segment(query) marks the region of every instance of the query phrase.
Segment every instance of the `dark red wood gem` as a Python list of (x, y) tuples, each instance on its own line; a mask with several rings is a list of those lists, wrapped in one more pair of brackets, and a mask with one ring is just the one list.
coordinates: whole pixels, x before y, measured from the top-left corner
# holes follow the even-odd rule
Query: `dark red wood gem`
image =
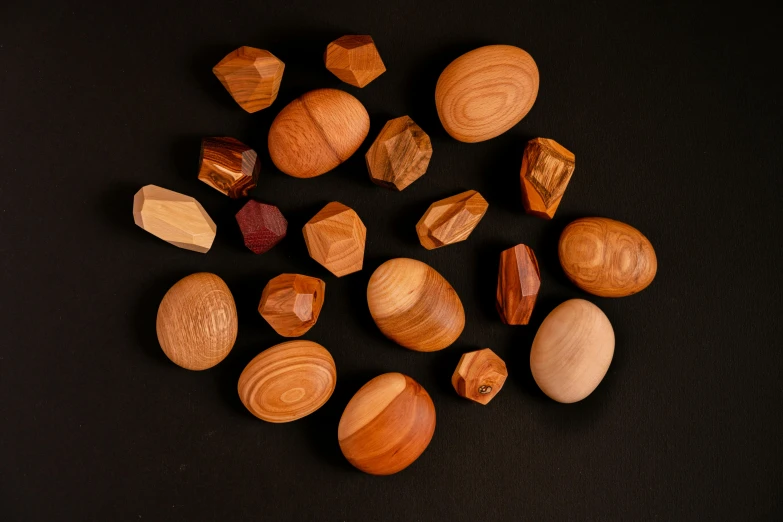
[(235, 216), (244, 238), (245, 245), (252, 251), (257, 254), (265, 253), (277, 244), (285, 237), (287, 229), (287, 221), (276, 206), (261, 203), (250, 199)]

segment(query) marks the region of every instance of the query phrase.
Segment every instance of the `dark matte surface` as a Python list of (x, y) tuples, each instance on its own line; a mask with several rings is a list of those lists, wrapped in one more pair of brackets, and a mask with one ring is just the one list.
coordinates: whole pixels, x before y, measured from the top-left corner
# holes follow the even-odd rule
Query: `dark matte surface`
[[(0, 520), (100, 520), (494, 521), (501, 520), (780, 520), (783, 515), (781, 229), (781, 89), (773, 79), (780, 58), (779, 13), (738, 5), (730, 11), (676, 5), (639, 8), (628, 2), (471, 2), (440, 9), (417, 2), (264, 1), (224, 2), (190, 0), (168, 8), (161, 2), (10, 2), (0, 5), (0, 306)], [(235, 389), (243, 366), (262, 349), (282, 341), (255, 311), (266, 280), (285, 270), (325, 278), (328, 292), (319, 323), (304, 336), (330, 348), (339, 369), (336, 393), (324, 408), (304, 420), (286, 425), (263, 424), (243, 409)], [(532, 53), (541, 70), (541, 92), (530, 114), (508, 134), (470, 146), (448, 138), (437, 120), (432, 94), (439, 71), (462, 52), (488, 43), (517, 44)], [(338, 416), (361, 384), (385, 370), (405, 372), (427, 387), (437, 407), (438, 423), (432, 445), (411, 468), (395, 476), (380, 479), (354, 471), (341, 456), (336, 438)], [(372, 322), (365, 303), (365, 285), (373, 269), (392, 256), (410, 256), (430, 263), (452, 283), (464, 302), (468, 326), (455, 346), (435, 354), (412, 353), (384, 339)], [(357, 155), (333, 172), (310, 181), (289, 178), (272, 167), (265, 144), (270, 121), (287, 102), (314, 87), (341, 87), (365, 102), (372, 119), (370, 136)], [(543, 397), (530, 378), (527, 353), (537, 326), (555, 305), (570, 297), (587, 297), (606, 312), (616, 331), (618, 349), (607, 377), (594, 394), (578, 405), (559, 405)], [(555, 256), (558, 234), (570, 220), (592, 214), (628, 221), (646, 234), (658, 250), (659, 272), (652, 286), (637, 296), (616, 300), (588, 297), (566, 281)], [(232, 354), (215, 369), (194, 374), (166, 360), (155, 339), (156, 306), (170, 284), (195, 271), (212, 271), (225, 278), (237, 300), (241, 333)], [(246, 250), (233, 215), (242, 206), (197, 180), (200, 138), (231, 135), (258, 150), (264, 167), (254, 196), (279, 206), (290, 222), (289, 236), (269, 253), (257, 257)], [(216, 242), (207, 256), (176, 249), (133, 226), (132, 195), (148, 182), (197, 197), (219, 225)], [(362, 156), (386, 120), (407, 113), (431, 135), (435, 152), (428, 173), (401, 194), (371, 184)], [(355, 207), (368, 229), (365, 270), (338, 280), (308, 257), (299, 229), (329, 199)], [(577, 168), (556, 217), (551, 223), (523, 215), (517, 175), (525, 142), (535, 135), (554, 138), (577, 154)], [(270, 49), (287, 64), (279, 98), (270, 109), (249, 116), (232, 101), (210, 70), (226, 53), (243, 44)], [(529, 327), (504, 327), (493, 306), (499, 252), (519, 242), (532, 246), (541, 264), (542, 292)], [(490, 203), (488, 214), (467, 242), (428, 252), (418, 244), (413, 226), (432, 201), (469, 189), (479, 190)], [(341, 83), (322, 66), (326, 43), (346, 33), (371, 33), (389, 70), (362, 91)], [(462, 352), (489, 346), (508, 362), (510, 377), (501, 394), (485, 408), (457, 397), (448, 380)]]

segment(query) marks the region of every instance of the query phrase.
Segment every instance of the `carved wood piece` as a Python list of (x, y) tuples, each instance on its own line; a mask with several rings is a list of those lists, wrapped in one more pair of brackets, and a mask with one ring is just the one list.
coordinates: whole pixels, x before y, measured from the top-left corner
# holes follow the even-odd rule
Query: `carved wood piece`
[(250, 199), (235, 216), (242, 233), (246, 247), (256, 254), (261, 254), (267, 252), (276, 245), (287, 235), (287, 221), (276, 206), (261, 203)]
[(488, 203), (476, 190), (470, 190), (436, 202), (431, 205), (416, 225), (416, 229), (421, 245), (430, 250), (466, 240), (481, 220), (488, 209)]
[(575, 168), (575, 155), (553, 140), (544, 138), (536, 138), (529, 141), (524, 152), (520, 174), (524, 206), (527, 213), (541, 218), (550, 219), (554, 216), (573, 173)]
[(153, 185), (146, 185), (135, 194), (133, 212), (135, 224), (155, 236), (177, 247), (202, 253), (206, 253), (211, 247), (216, 234), (216, 225), (198, 201), (191, 197)]
[(303, 335), (317, 322), (325, 297), (325, 283), (321, 279), (298, 274), (282, 274), (270, 280), (264, 288), (258, 308), (259, 313), (277, 333), (285, 337), (297, 337)]
[(268, 51), (247, 46), (243, 46), (231, 52), (225, 57), (213, 68), (213, 72), (237, 103), (247, 112), (253, 113), (268, 107), (274, 102), (277, 97), (285, 66), (283, 62)]
[(505, 362), (488, 348), (463, 354), (452, 377), (452, 384), (457, 393), (461, 396), (483, 405), (488, 404), (502, 388), (508, 374)]
[(260, 169), (260, 162), (255, 151), (234, 138), (228, 137), (215, 137), (202, 139), (198, 179), (213, 187), (220, 192), (234, 199), (246, 196), (256, 186)]
[(312, 258), (338, 277), (362, 270), (366, 237), (366, 228), (356, 212), (352, 209), (338, 202), (330, 202), (304, 225), (303, 233), (308, 252)]
[(432, 145), (429, 137), (408, 115), (387, 121), (385, 125), (372, 145), (367, 152), (365, 158), (371, 181), (379, 185), (401, 191), (426, 173), (432, 154)]
[(361, 89), (387, 70), (370, 35), (346, 35), (328, 44), (324, 57), (326, 68), (344, 82)]
[(515, 325), (525, 325), (529, 322), (537, 297), (540, 287), (540, 273), (538, 264), (533, 250), (522, 243), (512, 248), (505, 250), (501, 253), (496, 294), (496, 308), (504, 324)]

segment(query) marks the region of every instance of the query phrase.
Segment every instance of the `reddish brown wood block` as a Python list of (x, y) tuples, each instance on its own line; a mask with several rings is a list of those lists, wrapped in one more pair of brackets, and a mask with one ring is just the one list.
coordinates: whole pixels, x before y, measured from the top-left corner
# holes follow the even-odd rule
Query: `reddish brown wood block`
[(354, 210), (338, 202), (331, 202), (315, 215), (303, 228), (304, 239), (310, 256), (338, 277), (362, 270), (366, 236), (366, 227)]
[(287, 221), (276, 206), (261, 203), (250, 199), (236, 215), (236, 219), (244, 238), (245, 245), (252, 251), (257, 254), (265, 253), (277, 244), (285, 237), (287, 230)]
[(283, 62), (266, 50), (243, 46), (230, 53), (213, 68), (213, 72), (238, 104), (249, 113), (253, 113), (268, 107), (274, 102), (277, 96), (285, 66)]
[(501, 389), (506, 379), (508, 374), (505, 362), (488, 348), (463, 354), (452, 377), (452, 384), (459, 395), (483, 405), (488, 404)]
[(520, 175), (523, 197), (523, 203), (527, 213), (550, 220), (554, 215), (565, 191), (575, 168), (575, 155), (553, 140), (542, 138), (536, 138), (529, 141), (524, 152)]
[(432, 145), (429, 137), (408, 115), (388, 121), (365, 156), (371, 180), (376, 184), (401, 191), (426, 173), (432, 154)]
[(238, 198), (246, 196), (256, 185), (260, 169), (260, 162), (255, 151), (234, 138), (228, 137), (214, 137), (212, 138), (204, 138), (202, 141), (198, 179), (232, 198)]
[(282, 274), (270, 280), (264, 288), (258, 310), (261, 315), (277, 333), (285, 337), (297, 337), (303, 335), (316, 323), (324, 301), (325, 293), (325, 282), (317, 278), (296, 274)]
[(369, 35), (346, 35), (330, 43), (327, 47), (324, 57), (326, 68), (341, 80), (351, 85), (362, 88), (386, 71), (385, 66), (372, 39)]
[(416, 229), (421, 244), (429, 250), (466, 240), (484, 216), (488, 207), (487, 201), (477, 191), (470, 190), (436, 202), (431, 205), (417, 224)]
[(528, 323), (533, 310), (540, 287), (540, 276), (539, 267), (534, 252), (527, 245), (520, 244), (501, 253), (496, 296), (496, 307), (503, 322), (510, 325), (524, 325)]

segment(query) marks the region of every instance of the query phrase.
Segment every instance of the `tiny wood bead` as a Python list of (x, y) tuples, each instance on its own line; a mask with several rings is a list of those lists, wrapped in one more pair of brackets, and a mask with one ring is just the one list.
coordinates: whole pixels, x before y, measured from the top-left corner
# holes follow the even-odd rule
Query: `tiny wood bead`
[(327, 47), (324, 57), (326, 68), (344, 82), (361, 89), (387, 70), (370, 35), (346, 35), (330, 43)]
[(253, 113), (268, 107), (274, 102), (277, 97), (285, 66), (283, 62), (268, 51), (244, 46), (231, 52), (225, 57), (213, 68), (213, 72), (237, 103), (247, 112)]
[(546, 219), (550, 219), (554, 216), (573, 173), (575, 168), (575, 155), (554, 140), (542, 138), (536, 138), (529, 141), (524, 152), (520, 174), (524, 206), (527, 213)]
[(463, 354), (452, 376), (452, 384), (456, 392), (461, 396), (483, 405), (488, 404), (502, 388), (508, 374), (505, 362), (488, 348)]
[(270, 280), (264, 288), (258, 308), (259, 313), (277, 333), (285, 337), (297, 337), (303, 335), (317, 322), (325, 297), (325, 283), (321, 279), (298, 274), (282, 274)]
[(429, 137), (408, 115), (388, 121), (383, 128), (365, 156), (367, 166), (371, 179), (375, 184), (400, 191), (404, 189), (425, 174), (432, 155), (432, 145)]
[(525, 325), (529, 322), (537, 297), (540, 287), (540, 271), (534, 252), (525, 245), (521, 244), (501, 252), (496, 295), (496, 307), (503, 323), (511, 325)]
[(234, 138), (228, 137), (217, 137), (213, 138), (203, 138), (202, 143), (198, 179), (213, 187), (220, 192), (236, 199), (247, 195), (256, 185), (260, 169), (260, 162), (255, 151)]
[(416, 230), (421, 244), (428, 250), (438, 248), (466, 240), (484, 216), (488, 208), (488, 203), (476, 190), (470, 190), (436, 202), (431, 205), (416, 225)]

